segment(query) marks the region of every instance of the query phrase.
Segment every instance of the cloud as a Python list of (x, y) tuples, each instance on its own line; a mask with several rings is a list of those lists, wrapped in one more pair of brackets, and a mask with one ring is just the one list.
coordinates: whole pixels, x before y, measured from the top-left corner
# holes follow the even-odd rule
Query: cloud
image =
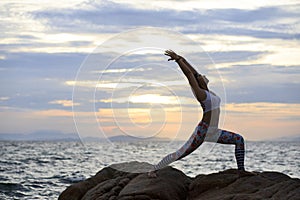
[[(114, 0), (114, 2), (119, 3), (130, 3), (133, 7), (143, 9), (148, 9), (152, 10), (159, 9), (170, 8), (170, 3), (172, 4), (172, 8), (177, 10), (181, 10), (204, 9), (222, 9), (226, 8), (245, 9), (253, 9), (263, 7), (272, 6), (295, 5), (299, 3), (297, 0), (279, 0), (275, 2), (273, 0), (272, 2), (268, 1), (255, 1), (241, 0), (237, 5), (236, 1), (228, 0), (223, 0), (221, 5), (219, 0), (204, 1), (192, 0), (171, 0), (173, 1), (167, 0), (154, 1), (150, 3), (152, 4), (145, 4), (145, 3), (138, 0), (133, 0), (129, 2), (126, 0)], [(95, 2), (91, 0), (87, 2)]]
[[(289, 2), (274, 3), (275, 7), (267, 3), (249, 3), (255, 5), (252, 9), (241, 8), (237, 5), (238, 8), (231, 8), (233, 2), (228, 2), (229, 8), (223, 9), (207, 9), (214, 5), (218, 7), (215, 1), (207, 7), (203, 5), (199, 7), (201, 3), (193, 1), (188, 1), (185, 3), (194, 5), (197, 7), (183, 10), (176, 8), (168, 8), (163, 6), (155, 9), (148, 9), (152, 6), (137, 6), (133, 3), (117, 3), (120, 1), (89, 1), (83, 2), (71, 8), (68, 6), (69, 2), (62, 1), (60, 5), (49, 2), (47, 7), (43, 4), (37, 5), (32, 5), (28, 4), (21, 6), (16, 3), (4, 3), (1, 12), (3, 16), (3, 21), (0, 36), (4, 38), (1, 42), (1, 46), (4, 52), (26, 52), (30, 51), (41, 52), (90, 52), (95, 46), (95, 41), (102, 42), (106, 40), (111, 33), (116, 33), (133, 28), (149, 26), (166, 28), (172, 30), (181, 32), (185, 34), (210, 35), (219, 35), (246, 36), (266, 39), (275, 38), (290, 40), (295, 39), (299, 39), (299, 31), (297, 28), (299, 25), (299, 14), (296, 8), (300, 8), (300, 5)], [(167, 1), (163, 1), (162, 4), (166, 5)], [(153, 6), (160, 6), (156, 2)], [(214, 40), (219, 40), (216, 36)], [(79, 2), (71, 2), (75, 4)], [(0, 54), (1, 57), (5, 56)]]
[[(244, 35), (262, 38), (275, 38), (288, 39), (299, 38), (299, 33), (293, 32), (294, 26), (286, 22), (291, 19), (295, 24), (295, 19), (299, 18), (299, 13), (292, 9), (288, 9), (292, 6), (262, 7), (250, 10), (244, 9), (204, 9), (178, 10), (167, 8), (158, 9), (154, 10), (142, 9), (134, 7), (130, 4), (120, 3), (115, 3), (112, 1), (105, 1), (100, 3), (94, 2), (89, 2), (89, 6), (77, 9), (45, 10), (31, 13), (38, 20), (45, 20), (47, 25), (56, 31), (73, 32), (102, 32), (114, 33), (122, 30), (144, 26), (151, 26), (169, 28), (188, 34), (194, 33), (201, 34)], [(292, 5), (295, 7), (300, 5)]]
[(0, 101), (6, 101), (10, 99), (10, 97), (0, 97)]
[(221, 52), (208, 52), (209, 56), (211, 57), (212, 61), (208, 59), (202, 59), (206, 57), (200, 54), (202, 54), (206, 55), (206, 52), (200, 53), (199, 52), (186, 55), (187, 59), (192, 59), (199, 62), (202, 66), (207, 65), (211, 65), (213, 60), (214, 64), (219, 64), (234, 63), (247, 60), (248, 62), (252, 60), (256, 60), (261, 57), (270, 53), (266, 51), (223, 51)]
[(46, 110), (40, 111), (28, 109), (11, 108), (3, 109), (1, 109), (0, 116), (1, 120), (0, 121), (1, 133), (28, 133), (33, 132), (37, 130), (44, 130), (46, 129), (53, 130), (53, 127), (55, 127), (61, 131), (67, 133), (72, 132), (76, 132), (72, 116), (72, 112), (63, 110)]
[(44, 110), (36, 111), (32, 114), (42, 117), (71, 117), (73, 116), (73, 112), (62, 110), (50, 109), (52, 110)]
[[(0, 12), (1, 17), (0, 72), (0, 99), (2, 130), (12, 130), (14, 126), (19, 131), (37, 128), (52, 128), (55, 123), (60, 129), (69, 130), (73, 124), (71, 106), (71, 100), (76, 74), (82, 62), (95, 46), (108, 39), (113, 34), (133, 28), (149, 26), (178, 31), (194, 38), (204, 47), (208, 44), (208, 52), (215, 62), (216, 66), (198, 49), (191, 48), (191, 44), (182, 42), (179, 50), (202, 73), (207, 74), (211, 81), (211, 89), (217, 92), (222, 97), (223, 103), (228, 103), (227, 109), (232, 113), (240, 115), (247, 113), (257, 116), (261, 113), (271, 113), (278, 119), (279, 114), (285, 119), (295, 115), (291, 110), (298, 111), (299, 93), (299, 64), (298, 60), (299, 32), (299, 4), (288, 2), (248, 2), (243, 5), (229, 2), (224, 9), (219, 2), (179, 1), (165, 1), (153, 2), (151, 6), (140, 2), (136, 4), (118, 0), (113, 1), (88, 1), (83, 3), (63, 1), (59, 3), (33, 4), (1, 3)], [(125, 43), (114, 42), (107, 54), (95, 55), (89, 64), (89, 69), (76, 84), (81, 93), (74, 102), (80, 109), (75, 111), (84, 118), (84, 127), (91, 133), (97, 129), (89, 128), (94, 109), (111, 109), (111, 101), (115, 101), (133, 96), (142, 97), (136, 101), (113, 102), (113, 107), (121, 112), (130, 105), (132, 118), (138, 124), (145, 124), (141, 118), (150, 121), (147, 112), (149, 104), (144, 100), (174, 101), (175, 96), (189, 101), (182, 106), (184, 112), (196, 112), (184, 123), (185, 133), (189, 130), (185, 124), (191, 125), (200, 113), (194, 107), (199, 107), (183, 74), (175, 63), (167, 62), (165, 56), (152, 53), (149, 57), (139, 52), (120, 59), (107, 70), (102, 70), (102, 62), (113, 58)], [(143, 37), (126, 37), (126, 42), (140, 42)], [(116, 129), (107, 117), (107, 129)], [(218, 72), (222, 75), (226, 91), (226, 95), (221, 81)], [(172, 124), (176, 123), (177, 118), (173, 116)], [(157, 37), (151, 37), (149, 41), (156, 41)], [(159, 98), (148, 95), (158, 94)], [(164, 107), (171, 108), (168, 104), (163, 104)], [(191, 55), (185, 52), (198, 52)], [(256, 118), (251, 125), (258, 123)], [(21, 122), (15, 126), (16, 121)], [(175, 7), (170, 7), (170, 2)], [(221, 48), (215, 48), (220, 44)], [(99, 79), (100, 74), (104, 75)]]
[(281, 117), (287, 117), (285, 116), (299, 118), (300, 114), (300, 104), (292, 104), (280, 103), (260, 102), (257, 102), (253, 103), (240, 103), (238, 104), (234, 103), (226, 104), (225, 108), (226, 112), (235, 113), (239, 113), (253, 115), (253, 114), (258, 115), (267, 115)]
[(214, 19), (219, 20), (232, 22), (243, 23), (257, 22), (266, 21), (271, 21), (287, 17), (297, 17), (300, 15), (295, 12), (288, 12), (283, 8), (285, 7), (260, 7), (260, 8), (248, 10), (246, 9), (211, 9), (208, 11), (210, 16)]
[(83, 59), (87, 55), (81, 54), (64, 54), (26, 53), (12, 53), (7, 55), (6, 60), (0, 60), (0, 66), (4, 69), (0, 74), (0, 87), (1, 95), (11, 97), (5, 101), (1, 101), (0, 106), (9, 106), (25, 108), (40, 109), (52, 107), (53, 108), (59, 108), (59, 106), (54, 104), (48, 104), (49, 101), (53, 101), (59, 99), (68, 99), (72, 98), (72, 87), (63, 84), (67, 80), (74, 80), (78, 69)]
[(234, 102), (238, 103), (245, 102), (267, 102), (290, 103), (295, 103), (299, 102), (300, 96), (298, 92), (296, 92), (299, 88), (299, 66), (289, 66), (289, 67), (264, 64), (254, 64), (252, 65), (234, 65), (229, 68), (223, 68), (219, 69), (222, 75), (225, 79), (230, 81), (225, 83), (225, 87), (227, 94), (227, 102)]
[[(194, 98), (190, 88), (182, 73), (175, 63), (167, 63), (162, 55), (157, 61), (156, 56), (134, 55), (130, 55), (111, 67), (105, 71), (95, 65), (88, 79), (78, 80), (75, 83), (75, 76), (78, 69), (86, 54), (70, 53), (58, 53), (54, 54), (38, 53), (15, 53), (8, 55), (6, 59), (0, 61), (1, 66), (5, 69), (0, 75), (1, 79), (1, 84), (0, 88), (3, 96), (10, 96), (9, 100), (0, 102), (2, 106), (18, 106), (24, 108), (43, 109), (47, 108), (56, 109), (61, 109), (61, 104), (48, 104), (48, 102), (53, 102), (59, 99), (68, 99), (72, 98), (73, 87), (76, 83), (76, 87), (89, 86), (88, 93), (92, 94), (91, 98), (83, 92), (82, 95), (88, 101), (92, 101), (96, 90), (96, 100), (111, 99), (112, 91), (115, 98), (128, 98), (135, 89), (139, 88), (139, 95), (155, 92), (165, 96), (172, 96), (176, 95), (182, 98)], [(255, 102), (259, 101), (282, 102), (294, 103), (299, 101), (299, 94), (296, 92), (299, 88), (298, 75), (300, 72), (298, 66), (286, 66), (263, 64), (237, 64), (241, 61), (245, 60), (249, 63), (263, 56), (268, 55), (268, 52), (250, 51), (230, 51), (232, 52), (211, 53), (212, 58), (218, 65), (227, 63), (229, 67), (225, 68), (203, 68), (203, 65), (209, 64), (207, 58), (207, 63), (203, 63), (201, 52), (197, 54), (190, 54), (186, 55), (188, 60), (200, 65), (195, 65), (201, 72), (207, 74), (211, 81), (211, 88), (221, 96), (224, 102)], [(219, 77), (217, 71), (221, 72), (227, 95), (227, 100), (223, 92), (223, 87)], [(161, 64), (165, 63), (166, 66), (157, 66), (152, 63), (151, 66), (142, 64), (154, 61)], [(104, 102), (97, 102), (97, 107), (109, 107), (110, 105)], [(94, 55), (100, 60), (107, 55)], [(76, 102), (75, 98), (75, 103), (79, 103), (84, 106), (83, 102)], [(100, 73), (104, 75), (98, 80)], [(120, 104), (116, 105), (120, 107), (125, 106)], [(133, 66), (141, 66), (137, 68), (133, 68)], [(277, 93), (279, 89), (282, 93)], [(174, 91), (174, 95), (169, 93)]]
[(65, 107), (70, 107), (80, 105), (77, 103), (73, 103), (73, 101), (71, 100), (56, 100), (48, 102), (50, 104), (57, 104), (61, 105)]

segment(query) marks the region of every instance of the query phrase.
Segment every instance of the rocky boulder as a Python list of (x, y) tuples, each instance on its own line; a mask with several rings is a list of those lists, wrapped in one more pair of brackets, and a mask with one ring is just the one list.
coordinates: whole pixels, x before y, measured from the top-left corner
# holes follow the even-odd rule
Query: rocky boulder
[[(129, 172), (120, 168), (112, 167), (106, 167), (98, 172), (96, 175), (84, 181), (71, 185), (59, 195), (59, 200), (150, 200), (154, 199), (161, 200), (200, 200), (198, 199), (213, 200), (219, 199), (226, 200), (247, 200), (270, 199), (283, 199), (300, 200), (300, 180), (277, 172), (262, 172), (252, 176), (239, 177), (236, 170), (232, 169), (219, 172), (207, 175), (199, 175), (193, 178), (187, 176), (181, 171), (171, 167), (167, 167), (158, 171), (158, 178), (149, 178), (146, 173), (136, 172)], [(132, 163), (123, 163), (126, 168), (132, 165), (136, 166), (137, 162)], [(145, 168), (142, 164), (140, 168)]]

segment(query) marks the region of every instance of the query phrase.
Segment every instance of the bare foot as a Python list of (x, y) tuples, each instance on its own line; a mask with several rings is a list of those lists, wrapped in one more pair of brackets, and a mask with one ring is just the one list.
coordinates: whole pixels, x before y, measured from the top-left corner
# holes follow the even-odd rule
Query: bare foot
[(239, 177), (254, 176), (259, 175), (257, 173), (253, 172), (251, 172), (243, 170), (238, 170), (238, 172), (237, 172)]
[(148, 177), (151, 178), (157, 178), (157, 175), (155, 171), (151, 171), (149, 172), (148, 173)]

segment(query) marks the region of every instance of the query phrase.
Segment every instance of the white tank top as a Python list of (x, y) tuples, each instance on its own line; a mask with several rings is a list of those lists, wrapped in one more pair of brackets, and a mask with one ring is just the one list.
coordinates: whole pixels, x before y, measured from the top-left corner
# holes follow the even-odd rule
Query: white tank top
[(203, 101), (201, 101), (201, 105), (203, 109), (204, 113), (208, 112), (215, 109), (220, 108), (220, 104), (221, 100), (220, 97), (219, 97), (213, 93), (208, 91), (204, 91), (206, 92), (206, 96), (207, 96), (205, 100)]

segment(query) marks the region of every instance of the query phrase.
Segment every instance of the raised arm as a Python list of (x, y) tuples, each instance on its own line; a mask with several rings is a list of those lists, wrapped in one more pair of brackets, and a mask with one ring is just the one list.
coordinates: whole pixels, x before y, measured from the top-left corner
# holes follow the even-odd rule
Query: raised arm
[(195, 96), (198, 101), (202, 101), (206, 99), (206, 95), (205, 90), (200, 88), (198, 82), (195, 77), (195, 74), (198, 74), (196, 70), (182, 57), (178, 55), (174, 52), (170, 50), (167, 50), (164, 54), (171, 57), (168, 60), (168, 61), (173, 60), (175, 60), (178, 64), (183, 72), (187, 78)]
[[(165, 53), (165, 55), (170, 56), (169, 60), (168, 58), (168, 61), (173, 60), (175, 60), (181, 68), (184, 74), (186, 74), (187, 71), (184, 69), (186, 68), (190, 70), (194, 75), (198, 74), (198, 73), (188, 62), (185, 58), (175, 53), (174, 51), (170, 50), (166, 50)], [(185, 65), (182, 69), (182, 66), (181, 65)]]
[(175, 61), (180, 65), (178, 62), (179, 60), (183, 62), (195, 76), (195, 74), (199, 74), (198, 73), (188, 62), (184, 57), (180, 56), (181, 57), (177, 60)]

